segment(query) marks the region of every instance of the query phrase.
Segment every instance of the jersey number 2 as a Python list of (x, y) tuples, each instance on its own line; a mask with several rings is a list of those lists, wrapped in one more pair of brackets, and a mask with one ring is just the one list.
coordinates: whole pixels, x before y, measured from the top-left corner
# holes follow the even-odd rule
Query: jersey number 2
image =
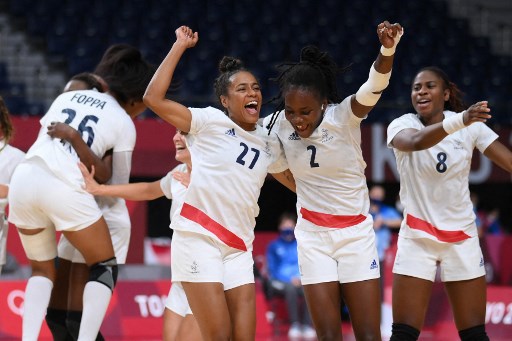
[(319, 167), (319, 165), (316, 161), (315, 163), (316, 151), (316, 147), (313, 145), (309, 145), (308, 147), (307, 145), (307, 150), (311, 151), (311, 153), (310, 164), (311, 168)]

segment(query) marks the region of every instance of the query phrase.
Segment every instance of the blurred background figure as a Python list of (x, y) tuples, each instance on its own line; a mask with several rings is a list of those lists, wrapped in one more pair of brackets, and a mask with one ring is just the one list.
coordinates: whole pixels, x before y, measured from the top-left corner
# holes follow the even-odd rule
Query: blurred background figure
[(297, 243), (294, 233), (297, 218), (295, 214), (290, 212), (285, 212), (280, 216), (278, 227), (279, 237), (270, 243), (267, 249), (266, 255), (268, 272), (269, 288), (271, 295), (276, 294), (283, 295), (286, 301), (290, 326), (288, 333), (288, 338), (316, 338), (316, 333), (311, 325), (311, 319), (304, 298), (303, 288), (300, 279), (300, 275), (298, 262)]

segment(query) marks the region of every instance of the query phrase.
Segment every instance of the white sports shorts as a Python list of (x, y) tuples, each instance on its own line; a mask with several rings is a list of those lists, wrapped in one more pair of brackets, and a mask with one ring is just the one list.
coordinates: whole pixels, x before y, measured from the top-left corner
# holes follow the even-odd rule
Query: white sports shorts
[(254, 263), (251, 251), (243, 251), (230, 247), (211, 237), (197, 233), (174, 230), (171, 245), (171, 274), (173, 282), (218, 282), (224, 284), (224, 290), (228, 290), (245, 284), (254, 283)]
[(165, 306), (168, 309), (183, 317), (192, 314), (191, 308), (190, 307), (184, 290), (180, 282), (173, 282), (170, 289), (169, 294), (166, 300)]
[(438, 263), (440, 268), (441, 282), (468, 280), (486, 275), (483, 256), (479, 243), (478, 237), (472, 237), (463, 241), (454, 243), (447, 243), (425, 238), (404, 238), (399, 236), (398, 241), (398, 249), (393, 268), (393, 273), (415, 277), (427, 280), (434, 282)]
[(60, 231), (65, 230), (73, 231), (80, 230), (89, 226), (99, 220), (102, 214), (92, 195), (84, 191), (73, 188), (68, 184), (55, 176), (39, 158), (34, 158), (18, 165), (14, 173), (10, 184), (9, 197), (10, 208), (9, 217), (10, 222), (21, 228), (32, 229), (47, 227), (54, 225), (56, 230)]
[(327, 228), (323, 231), (314, 231), (294, 230), (298, 245), (298, 256), (302, 285), (337, 281), (341, 283), (348, 283), (380, 278), (379, 261), (376, 245), (372, 218), (366, 220), (354, 226), (339, 229)]
[[(113, 246), (117, 263), (118, 264), (125, 264), (126, 262), (127, 255), (130, 238), (131, 231), (129, 227), (117, 228), (108, 228), (111, 236)], [(74, 263), (79, 263), (86, 264), (85, 260), (81, 253), (70, 243), (64, 235), (61, 235), (58, 245), (58, 257), (65, 259)]]

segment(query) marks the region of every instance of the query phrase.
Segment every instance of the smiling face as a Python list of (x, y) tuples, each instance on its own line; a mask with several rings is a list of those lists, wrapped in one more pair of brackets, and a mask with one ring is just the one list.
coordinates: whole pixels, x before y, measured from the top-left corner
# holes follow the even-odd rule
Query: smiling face
[(222, 95), (220, 99), (222, 105), (226, 108), (230, 118), (238, 125), (245, 130), (250, 131), (255, 129), (259, 116), (262, 100), (262, 96), (259, 84), (254, 75), (246, 71), (240, 71), (231, 76), (227, 96)]
[(443, 117), (443, 113), (445, 106), (445, 101), (448, 101), (450, 94), (449, 89), (446, 89), (443, 79), (434, 72), (430, 71), (422, 71), (417, 74), (412, 85), (411, 96), (412, 104), (415, 110), (420, 116), (424, 122), (435, 122), (442, 121)]
[(176, 152), (175, 157), (176, 160), (182, 163), (189, 163), (191, 158), (190, 152), (186, 144), (185, 135), (183, 134), (178, 130), (174, 136), (173, 139), (173, 144), (174, 142)]
[(327, 105), (327, 100), (320, 100), (318, 95), (307, 89), (295, 87), (291, 87), (284, 93), (285, 111), (285, 117), (290, 122), (297, 133), (302, 138), (307, 138), (311, 136), (314, 131), (322, 121), (324, 111)]

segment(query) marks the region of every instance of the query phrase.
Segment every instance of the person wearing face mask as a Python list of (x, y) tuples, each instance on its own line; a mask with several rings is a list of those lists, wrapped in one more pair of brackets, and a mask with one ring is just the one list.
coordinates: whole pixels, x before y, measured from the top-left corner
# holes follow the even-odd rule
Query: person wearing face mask
[(297, 243), (294, 233), (297, 217), (294, 213), (286, 212), (280, 216), (278, 228), (279, 232), (279, 237), (270, 243), (266, 252), (267, 267), (270, 289), (273, 293), (277, 293), (284, 296), (286, 301), (289, 320), (291, 326), (288, 332), (288, 337), (293, 338), (301, 337), (308, 338), (312, 338), (317, 335), (311, 324), (311, 319), (303, 298), (304, 294), (300, 278), (300, 274), (298, 262)]

